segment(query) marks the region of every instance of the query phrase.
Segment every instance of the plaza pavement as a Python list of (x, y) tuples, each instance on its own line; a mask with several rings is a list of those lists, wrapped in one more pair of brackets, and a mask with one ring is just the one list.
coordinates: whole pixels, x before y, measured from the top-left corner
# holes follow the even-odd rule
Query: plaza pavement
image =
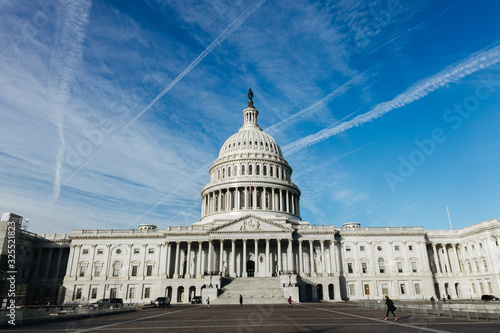
[(385, 314), (378, 310), (365, 309), (344, 303), (307, 303), (295, 304), (293, 309), (289, 309), (285, 303), (277, 305), (212, 305), (208, 308), (200, 305), (174, 305), (169, 308), (156, 308), (144, 309), (136, 312), (98, 317), (73, 321), (48, 323), (2, 330), (6, 332), (167, 332), (218, 332), (322, 332), (368, 332), (372, 333), (383, 332), (479, 332), (484, 333), (493, 332), (500, 333), (500, 322), (473, 322), (451, 318), (401, 313), (397, 313), (398, 317), (398, 322), (382, 320)]

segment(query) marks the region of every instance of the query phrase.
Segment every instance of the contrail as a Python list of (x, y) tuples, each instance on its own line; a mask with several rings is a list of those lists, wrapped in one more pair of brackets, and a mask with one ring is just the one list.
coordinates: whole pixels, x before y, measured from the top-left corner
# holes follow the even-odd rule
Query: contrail
[(56, 86), (57, 90), (53, 103), (60, 142), (56, 158), (55, 177), (53, 187), (53, 195), (50, 201), (52, 207), (59, 198), (61, 185), (61, 173), (66, 145), (64, 134), (64, 112), (63, 108), (66, 104), (70, 97), (69, 86), (74, 77), (74, 73), (73, 69), (81, 57), (82, 51), (82, 44), (85, 37), (85, 27), (88, 23), (89, 13), (91, 6), (91, 1), (84, 0), (79, 2), (67, 1), (62, 3), (66, 10), (62, 16), (62, 22), (56, 37), (58, 45), (51, 62), (55, 70), (57, 77), (51, 78), (52, 84)]
[(269, 127), (264, 130), (265, 132), (270, 134), (278, 132), (308, 117), (310, 114), (315, 112), (319, 109), (324, 107), (333, 99), (346, 93), (353, 85), (357, 85), (362, 84), (365, 80), (365, 75), (362, 73), (352, 78), (347, 82), (335, 89), (330, 93), (321, 99), (317, 101), (311, 105), (288, 117)]
[[(239, 28), (243, 24), (246, 19), (264, 4), (267, 0), (261, 0), (255, 7), (247, 11), (234, 20), (200, 55), (182, 72), (159, 94), (139, 113), (117, 134), (121, 134), (126, 130), (140, 117), (146, 112), (162, 97), (169, 91), (200, 62), (217, 46), (227, 39), (228, 36)], [(78, 169), (63, 182), (64, 184), (80, 171), (101, 152), (104, 148), (108, 146), (112, 139), (105, 143), (104, 143), (98, 151), (93, 155)], [(114, 138), (118, 137), (116, 134)]]
[(303, 138), (287, 145), (283, 148), (283, 153), (287, 155), (293, 154), (302, 149), (324, 140), (330, 137), (341, 133), (353, 127), (356, 127), (380, 117), (391, 111), (399, 108), (418, 100), (436, 90), (451, 83), (456, 82), (469, 75), (477, 71), (491, 66), (500, 62), (500, 46), (488, 47), (473, 54), (464, 60), (449, 66), (440, 72), (417, 82), (411, 86), (405, 91), (390, 101), (381, 103), (374, 107), (368, 112), (358, 116), (351, 120), (323, 130)]

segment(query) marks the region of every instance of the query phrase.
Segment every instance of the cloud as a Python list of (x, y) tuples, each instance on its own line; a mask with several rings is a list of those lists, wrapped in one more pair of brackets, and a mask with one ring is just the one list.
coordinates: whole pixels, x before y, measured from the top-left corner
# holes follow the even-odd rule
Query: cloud
[(424, 97), (434, 91), (451, 83), (456, 82), (467, 76), (480, 70), (496, 64), (500, 61), (500, 46), (491, 46), (480, 51), (457, 63), (451, 65), (440, 72), (417, 82), (411, 86), (405, 91), (393, 99), (389, 101), (378, 104), (368, 112), (358, 116), (351, 120), (337, 125), (332, 128), (328, 128), (303, 138), (287, 145), (282, 149), (284, 154), (289, 155), (293, 154), (307, 147), (327, 139), (332, 136), (340, 134), (351, 128), (359, 126), (378, 118), (389, 112), (405, 106)]

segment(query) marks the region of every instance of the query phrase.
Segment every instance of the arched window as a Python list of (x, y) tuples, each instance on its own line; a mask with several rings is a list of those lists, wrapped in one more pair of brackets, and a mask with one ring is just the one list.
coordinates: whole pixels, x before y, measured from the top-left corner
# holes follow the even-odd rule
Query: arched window
[(228, 167), (228, 177), (231, 177), (231, 167)]
[(241, 175), (245, 175), (245, 165), (242, 165), (241, 168)]
[(263, 176), (266, 176), (267, 174), (267, 168), (265, 164), (263, 167)]
[(251, 175), (252, 175), (252, 165), (249, 165), (248, 170), (248, 174)]
[(238, 167), (236, 164), (234, 167), (234, 175), (237, 176), (238, 176)]
[(260, 166), (258, 165), (256, 165), (256, 175), (260, 175)]
[(222, 171), (222, 178), (225, 178), (225, 168), (223, 168)]
[(379, 268), (379, 272), (381, 273), (385, 273), (385, 262), (383, 258), (379, 258), (378, 262)]
[(269, 174), (272, 178), (273, 176), (273, 166), (270, 166), (269, 169)]
[(121, 264), (119, 261), (115, 261), (113, 264), (112, 276), (114, 277), (118, 277), (120, 272)]

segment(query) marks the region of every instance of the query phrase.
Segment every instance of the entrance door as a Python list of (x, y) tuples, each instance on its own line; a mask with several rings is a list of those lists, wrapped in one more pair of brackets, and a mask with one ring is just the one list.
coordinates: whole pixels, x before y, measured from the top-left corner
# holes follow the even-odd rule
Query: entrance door
[(370, 291), (369, 284), (364, 284), (364, 294), (366, 295), (370, 295)]
[(255, 262), (251, 260), (247, 262), (247, 276), (250, 277), (254, 277), (255, 267)]

